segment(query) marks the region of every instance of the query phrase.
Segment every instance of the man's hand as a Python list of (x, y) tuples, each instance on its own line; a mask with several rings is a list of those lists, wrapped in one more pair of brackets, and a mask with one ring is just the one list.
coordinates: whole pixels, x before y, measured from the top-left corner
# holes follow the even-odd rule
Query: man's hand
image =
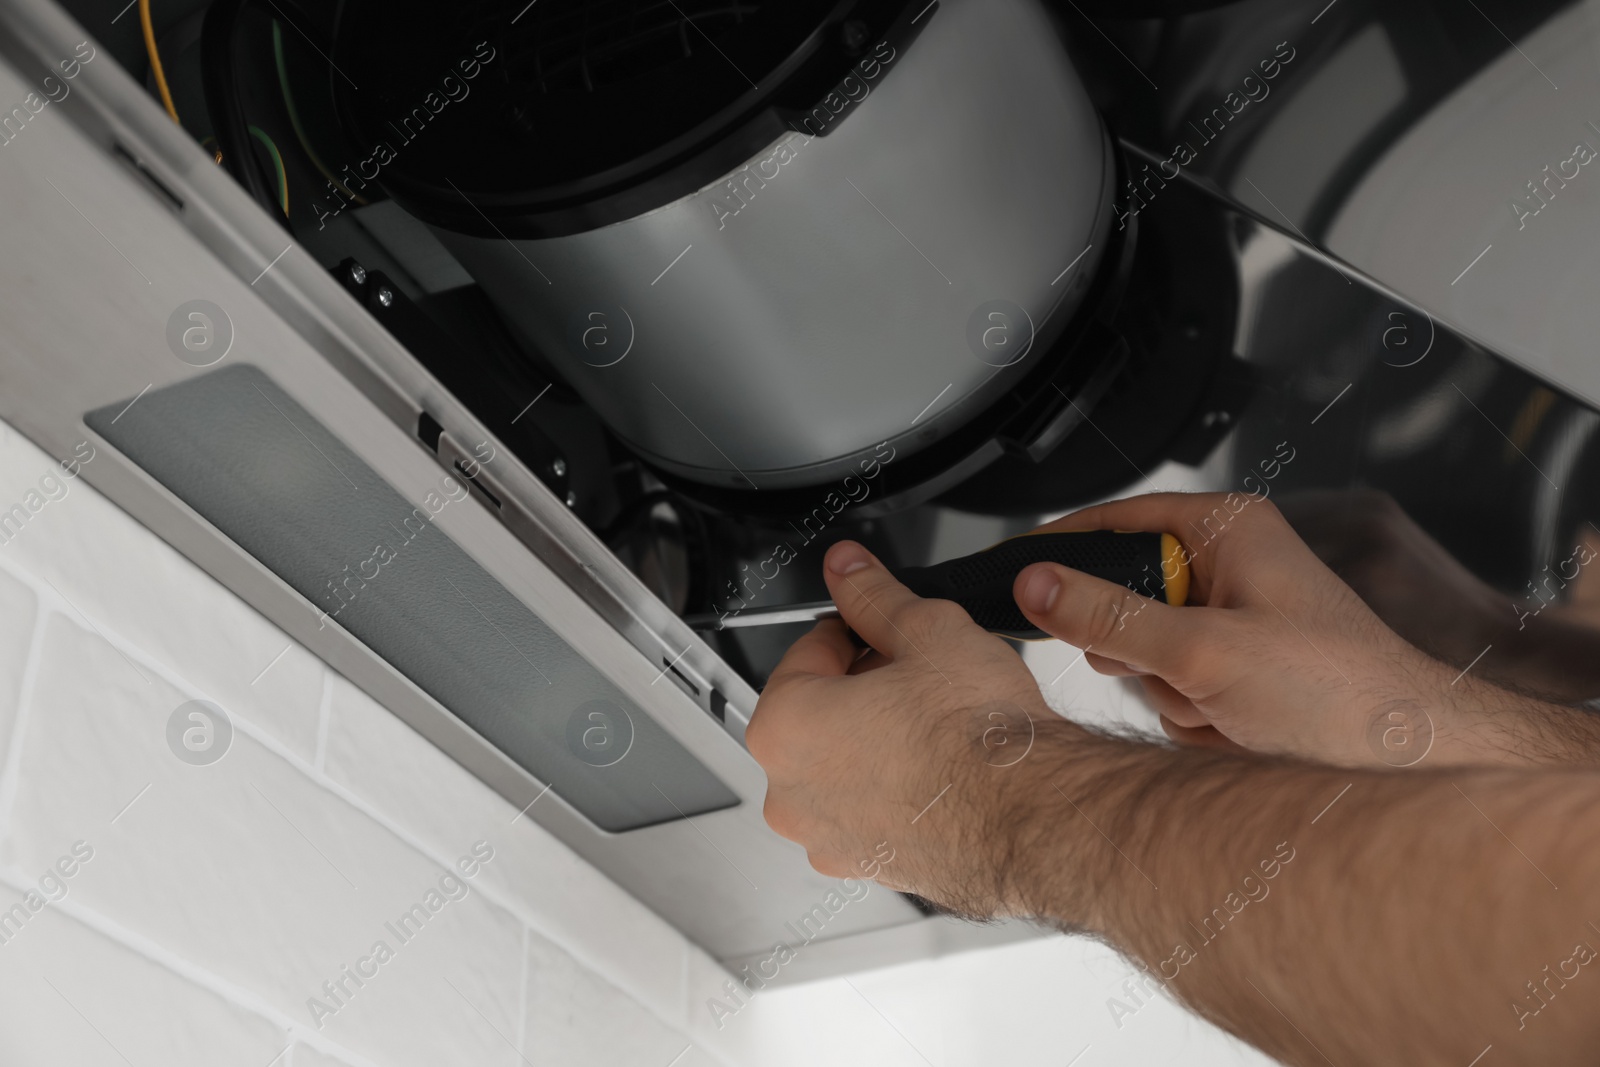
[[(1035, 722), (1058, 719), (1044, 703), (1035, 679), (1006, 642), (981, 630), (957, 604), (915, 597), (858, 543), (835, 544), (825, 558), (825, 579), (844, 620), (825, 620), (793, 646), (771, 675), (745, 734), (749, 750), (770, 776), (765, 814), (773, 830), (806, 846), (813, 867), (833, 876), (860, 875), (863, 863), (891, 848), (896, 860), (883, 866), (877, 880), (921, 894), (957, 911), (986, 915), (1002, 907), (1005, 837), (993, 823), (1005, 814), (996, 800), (1010, 764), (1022, 759), (1031, 743)], [(864, 657), (847, 636), (846, 624), (873, 647)]]
[(1097, 506), (1051, 523), (1044, 530), (1119, 529), (1174, 533), (1188, 545), (1192, 578), (1187, 606), (1177, 607), (1147, 599), (1117, 585), (1049, 563), (1023, 570), (1014, 586), (1018, 604), (1038, 627), (1078, 647), (1101, 674), (1138, 675), (1168, 734), (1182, 743), (1247, 749), (1351, 766), (1477, 764), (1592, 760), (1600, 746), (1600, 718), (1515, 695), (1433, 660), (1394, 633), (1300, 540), (1272, 503), (1237, 494), (1156, 494)]
[[(750, 751), (768, 772), (767, 821), (800, 845), (824, 874), (868, 876), (970, 915), (1025, 915), (1102, 937), (1143, 964), (1137, 980), (1149, 996), (1162, 988), (1287, 1064), (1409, 1063), (1459, 1067), (1490, 1054), (1496, 1063), (1589, 1064), (1600, 1047), (1600, 924), (1600, 779), (1592, 771), (1482, 769), (1362, 771), (1222, 752), (1187, 751), (1102, 737), (1046, 712), (1033, 677), (1003, 642), (981, 631), (952, 603), (918, 600), (853, 543), (829, 551), (827, 580), (846, 622), (877, 650), (858, 657), (840, 622), (825, 622), (795, 645), (769, 681), (746, 732)], [(1294, 625), (1223, 580), (1221, 553), (1199, 569), (1198, 607), (1145, 607), (1070, 571), (1038, 622), (1066, 631), (1069, 603), (1113, 639), (1161, 617), (1160, 639), (1112, 650), (1145, 667), (1173, 643), (1188, 649), (1176, 666), (1200, 674), (1205, 654), (1230, 658), (1240, 683), (1200, 696), (1199, 708), (1249, 692), (1303, 736), (1327, 724), (1301, 724), (1301, 692), (1324, 701), (1323, 689), (1356, 687), (1326, 667), (1299, 690), (1282, 674), (1267, 682), (1244, 678), (1242, 663), (1276, 671), (1268, 656), (1289, 654), (1265, 611), (1299, 641)], [(1236, 528), (1195, 551), (1241, 545), (1235, 580), (1258, 587), (1293, 619), (1315, 618), (1307, 597), (1337, 594), (1337, 582), (1290, 589), (1296, 556), (1269, 551), (1281, 534), (1244, 539)], [(1362, 625), (1335, 599), (1337, 622), (1305, 632), (1329, 654), (1354, 657)], [(1160, 501), (1148, 524), (1116, 506), (1090, 513), (1119, 528), (1167, 529), (1176, 500)], [(1197, 646), (1182, 614), (1224, 621), (1230, 640)]]

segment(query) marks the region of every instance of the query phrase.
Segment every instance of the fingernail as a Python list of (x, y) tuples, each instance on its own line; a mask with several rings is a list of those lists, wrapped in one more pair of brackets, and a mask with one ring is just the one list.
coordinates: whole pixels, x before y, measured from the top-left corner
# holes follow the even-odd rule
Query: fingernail
[(842, 541), (829, 548), (825, 561), (828, 569), (838, 576), (846, 576), (868, 567), (872, 561), (870, 553), (859, 543), (852, 541)]
[(1048, 612), (1056, 600), (1060, 590), (1060, 580), (1049, 568), (1041, 567), (1033, 572), (1026, 581), (1020, 595), (1019, 602), (1024, 609), (1035, 614), (1042, 614)]

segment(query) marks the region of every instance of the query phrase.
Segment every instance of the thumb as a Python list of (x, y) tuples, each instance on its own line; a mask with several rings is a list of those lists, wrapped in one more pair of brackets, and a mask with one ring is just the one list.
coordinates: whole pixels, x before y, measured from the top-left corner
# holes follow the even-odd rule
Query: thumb
[(911, 642), (905, 631), (913, 626), (908, 615), (926, 602), (897, 580), (865, 547), (854, 541), (841, 541), (830, 547), (824, 558), (824, 579), (841, 616), (851, 629), (876, 650), (892, 658), (902, 655)]
[(1141, 672), (1157, 674), (1171, 680), (1204, 660), (1206, 650), (1214, 645), (1213, 629), (1222, 622), (1216, 609), (1168, 605), (1111, 582), (1052, 563), (1038, 563), (1021, 570), (1014, 584), (1013, 595), (1020, 609), (1040, 629), (1069, 644), (1120, 661)]

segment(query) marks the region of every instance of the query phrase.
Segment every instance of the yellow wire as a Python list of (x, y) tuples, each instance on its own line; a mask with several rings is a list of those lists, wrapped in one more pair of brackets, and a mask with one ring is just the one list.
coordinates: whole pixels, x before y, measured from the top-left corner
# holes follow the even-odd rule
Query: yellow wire
[(157, 45), (152, 20), (150, 0), (139, 0), (140, 19), (147, 52), (160, 97), (166, 110), (174, 123), (181, 125), (167, 81)]
[[(154, 32), (151, 11), (151, 0), (139, 0), (140, 18), (147, 53), (163, 105), (174, 123), (181, 124), (166, 78)], [(281, 207), (286, 217), (289, 213), (289, 197), (286, 171), (279, 152), (269, 136), (257, 127), (251, 126), (248, 131), (266, 144), (275, 166)], [(218, 150), (213, 156), (215, 163), (222, 163), (222, 155)], [(208, 137), (201, 141), (202, 146), (214, 138)]]
[(273, 40), (276, 66), (286, 110), (297, 138), (307, 156), (319, 172), (341, 191), (344, 195), (360, 205), (366, 205), (369, 201), (351, 190), (327, 168), (312, 146), (300, 120), (289, 82), (280, 23), (276, 20), (272, 20)]
[(278, 185), (282, 210), (285, 216), (289, 216), (289, 192), (286, 171), (281, 155), (275, 144), (267, 134), (257, 126), (249, 125), (248, 131), (265, 145), (274, 164)]
[[(287, 217), (289, 213), (289, 195), (286, 172), (281, 156), (271, 138), (257, 126), (251, 125), (247, 129), (267, 147), (275, 165), (279, 193), (281, 201), (281, 208)], [(208, 135), (199, 142), (202, 148), (209, 146), (214, 162), (221, 165), (223, 156), (217, 145), (217, 140), (214, 135)]]

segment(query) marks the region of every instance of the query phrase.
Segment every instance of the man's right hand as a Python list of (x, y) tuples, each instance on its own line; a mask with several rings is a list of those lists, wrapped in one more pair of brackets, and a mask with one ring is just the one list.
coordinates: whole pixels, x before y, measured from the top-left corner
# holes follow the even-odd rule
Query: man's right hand
[[(1042, 527), (1045, 531), (1107, 529), (1173, 533), (1186, 544), (1192, 577), (1187, 607), (1169, 606), (1122, 587), (1055, 564), (1037, 564), (1022, 571), (1013, 587), (1018, 604), (1039, 628), (1079, 648), (1097, 672), (1139, 677), (1169, 736), (1185, 744), (1235, 747), (1353, 766), (1464, 764), (1593, 761), (1600, 742), (1595, 717), (1509, 693), (1431, 659), (1391, 631), (1297, 536), (1273, 504), (1243, 494), (1156, 494), (1095, 506)], [(1592, 733), (1596, 743), (1573, 744), (1573, 731)]]

